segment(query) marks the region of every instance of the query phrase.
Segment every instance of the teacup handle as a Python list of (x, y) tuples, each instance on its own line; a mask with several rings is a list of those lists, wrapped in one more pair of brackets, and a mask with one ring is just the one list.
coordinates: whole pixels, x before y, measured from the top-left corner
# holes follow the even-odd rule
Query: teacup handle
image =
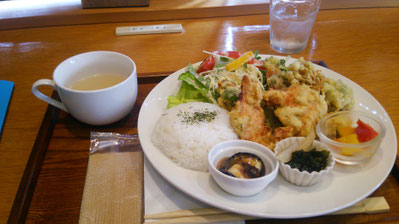
[(42, 79), (35, 82), (32, 87), (32, 92), (35, 96), (44, 101), (56, 107), (65, 111), (66, 112), (68, 112), (64, 104), (59, 101), (55, 100), (40, 92), (38, 89), (39, 86), (49, 86), (56, 90), (56, 86), (53, 80), (46, 79)]

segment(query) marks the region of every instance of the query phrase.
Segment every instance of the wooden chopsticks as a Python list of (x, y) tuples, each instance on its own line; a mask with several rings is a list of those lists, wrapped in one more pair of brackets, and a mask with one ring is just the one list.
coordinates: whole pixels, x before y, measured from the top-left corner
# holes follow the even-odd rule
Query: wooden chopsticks
[[(189, 224), (202, 223), (225, 222), (233, 221), (248, 220), (255, 219), (259, 219), (259, 218), (232, 213), (228, 212), (223, 212), (225, 213), (211, 215), (207, 215), (203, 214), (203, 215), (182, 216), (178, 217), (160, 218), (152, 218), (150, 219), (156, 221), (148, 221), (150, 218), (147, 218), (147, 216), (144, 216), (145, 220), (144, 224), (164, 224), (168, 223), (181, 224), (185, 223)], [(177, 212), (178, 213), (182, 212), (183, 213), (188, 213), (193, 212), (195, 215), (198, 211), (200, 214), (202, 209), (195, 209), (191, 210), (182, 210), (171, 212), (173, 213)], [(167, 214), (165, 213), (159, 213), (164, 215), (161, 216), (163, 216)]]
[[(145, 224), (178, 223), (202, 223), (223, 222), (245, 220), (259, 219), (258, 217), (254, 217), (237, 214), (229, 212), (224, 210), (213, 208), (199, 208), (201, 209), (181, 210), (169, 212), (146, 215), (144, 216)], [(353, 214), (364, 213), (376, 213), (389, 211), (390, 207), (384, 197), (371, 197), (363, 200), (357, 203), (352, 206), (334, 213), (328, 214), (331, 215)]]

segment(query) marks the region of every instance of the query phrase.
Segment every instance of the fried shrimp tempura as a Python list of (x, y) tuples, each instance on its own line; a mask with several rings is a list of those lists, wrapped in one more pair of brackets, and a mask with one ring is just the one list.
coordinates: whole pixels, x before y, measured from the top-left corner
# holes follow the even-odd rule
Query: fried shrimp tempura
[(238, 100), (235, 105), (230, 112), (230, 122), (235, 132), (236, 132), (240, 139), (254, 141), (269, 147), (272, 130), (266, 128), (265, 123), (265, 116), (263, 110), (260, 105), (262, 98), (262, 91), (256, 82), (250, 80), (248, 76), (243, 76), (241, 84), (241, 92)]
[(303, 84), (294, 84), (284, 90), (271, 89), (263, 93), (263, 98), (269, 106), (278, 106), (274, 113), (285, 127), (293, 127), (295, 136), (307, 136), (312, 131), (319, 120), (327, 114), (327, 104), (323, 98), (318, 92)]
[(230, 122), (234, 130), (241, 139), (253, 141), (264, 145), (273, 151), (276, 142), (284, 138), (292, 136), (293, 128), (289, 127), (284, 127), (278, 128), (273, 132), (272, 128), (265, 126), (265, 115), (261, 106), (261, 102), (263, 97), (263, 92), (257, 82), (249, 79), (248, 76), (243, 76), (241, 84), (241, 90), (240, 97), (230, 112)]

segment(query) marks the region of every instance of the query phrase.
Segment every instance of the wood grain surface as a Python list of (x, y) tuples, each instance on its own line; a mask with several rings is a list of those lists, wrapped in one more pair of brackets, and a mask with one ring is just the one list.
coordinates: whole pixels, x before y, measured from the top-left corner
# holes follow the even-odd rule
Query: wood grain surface
[(81, 0), (82, 9), (83, 8), (87, 9), (88, 8), (105, 8), (120, 7), (124, 7), (143, 6), (149, 6), (149, 0), (102, 0), (103, 1), (95, 0)]
[[(159, 0), (151, 0), (149, 7), (122, 7), (100, 8), (82, 9), (82, 0), (64, 0), (54, 1), (38, 0), (34, 1), (28, 0), (20, 0), (16, 1), (0, 1), (0, 30), (55, 26), (70, 25), (127, 22), (162, 21), (184, 19), (235, 16), (262, 14), (268, 13), (270, 0), (175, 0), (171, 1)], [(399, 7), (399, 2), (396, 0), (323, 0), (321, 3), (321, 10), (325, 10), (355, 8), (398, 7)], [(108, 1), (98, 1), (102, 4), (106, 4)], [(89, 0), (92, 2), (98, 0)], [(127, 2), (126, 0), (120, 1)]]
[[(185, 66), (190, 62), (201, 61), (205, 56), (201, 50), (256, 50), (264, 54), (278, 54), (269, 47), (269, 23), (268, 14), (259, 15), (179, 20), (184, 28), (184, 33), (116, 37), (114, 33), (116, 26), (158, 24), (159, 21), (140, 23), (120, 23), (53, 27), (0, 31), (0, 79), (15, 81), (15, 87), (0, 141), (0, 210), (0, 224), (7, 221), (18, 187), (45, 113), (47, 105), (32, 95), (31, 86), (37, 80), (43, 78), (50, 79), (52, 72), (58, 64), (67, 58), (80, 53), (96, 50), (110, 50), (126, 54), (136, 62), (139, 74), (143, 76), (153, 76), (159, 73), (169, 74)], [(362, 8), (358, 9), (325, 10), (319, 13), (307, 48), (302, 52), (291, 57), (303, 57), (308, 60), (324, 60), (331, 69), (353, 80), (373, 95), (387, 111), (393, 121), (395, 129), (399, 129), (399, 47), (398, 43), (399, 31), (399, 8)], [(48, 148), (61, 154), (47, 154), (47, 162), (43, 165), (37, 186), (49, 189), (49, 194), (42, 192), (34, 195), (29, 217), (30, 222), (76, 220), (83, 185), (82, 176), (86, 168), (89, 144), (88, 135), (91, 130), (112, 130), (124, 133), (136, 133), (135, 125), (139, 106), (146, 94), (154, 85), (149, 82), (142, 85), (136, 106), (132, 112), (137, 115), (123, 120), (111, 127), (90, 127), (77, 122), (66, 114), (61, 113), (60, 122), (55, 127), (53, 137), (64, 141), (51, 141)], [(398, 188), (396, 179), (391, 177), (375, 194), (387, 195), (388, 204), (399, 206), (398, 198), (391, 197)], [(398, 222), (383, 215), (350, 216), (348, 222), (364, 222), (368, 219), (381, 222)], [(63, 195), (63, 191), (57, 191), (60, 182), (72, 191), (74, 195)], [(43, 208), (53, 207), (55, 212), (50, 217)], [(68, 198), (59, 205), (53, 199)], [(53, 90), (44, 88), (43, 92), (50, 95)], [(164, 21), (170, 23), (176, 21)]]

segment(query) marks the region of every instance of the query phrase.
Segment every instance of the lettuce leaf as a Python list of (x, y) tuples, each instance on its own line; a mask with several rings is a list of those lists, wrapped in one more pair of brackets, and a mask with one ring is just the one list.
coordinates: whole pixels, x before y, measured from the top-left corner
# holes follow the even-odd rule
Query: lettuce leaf
[(200, 92), (202, 96), (208, 99), (208, 88), (192, 74), (189, 72), (185, 72), (179, 76), (178, 80), (181, 80), (186, 83), (193, 87)]
[(168, 103), (167, 107), (168, 109), (174, 106), (178, 105), (182, 103), (193, 102), (211, 102), (208, 95), (208, 88), (199, 80), (198, 80), (192, 72), (189, 65), (188, 71), (184, 73), (181, 74), (178, 79), (182, 81), (182, 84), (176, 96), (169, 96), (168, 99)]

